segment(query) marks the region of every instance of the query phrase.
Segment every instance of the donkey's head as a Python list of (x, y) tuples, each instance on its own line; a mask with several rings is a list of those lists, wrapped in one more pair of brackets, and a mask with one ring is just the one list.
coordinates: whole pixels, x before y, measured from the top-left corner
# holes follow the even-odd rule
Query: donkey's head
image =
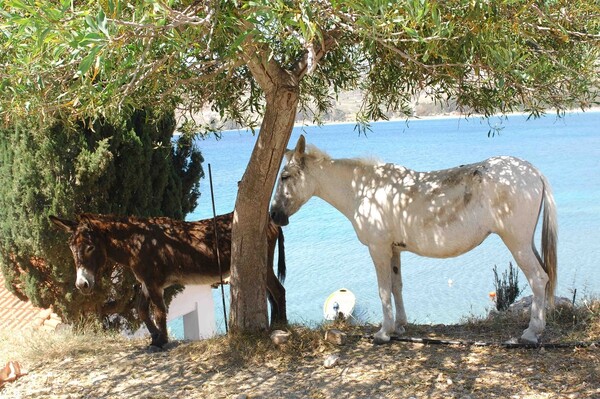
[(274, 197), (271, 203), (271, 210), (270, 214), (273, 221), (279, 225), (284, 226), (289, 223), (289, 217), (300, 209), (314, 194), (316, 185), (315, 180), (307, 171), (307, 167), (309, 163), (305, 151), (305, 138), (301, 135), (294, 150), (288, 150), (286, 153), (287, 163), (283, 168), (277, 185), (275, 191)]
[(50, 220), (56, 225), (67, 232), (71, 233), (69, 244), (75, 263), (76, 271), (77, 272), (75, 286), (85, 295), (90, 295), (94, 287), (99, 272), (107, 261), (107, 256), (101, 233), (88, 221), (83, 218), (78, 222), (63, 219), (53, 216), (49, 216)]

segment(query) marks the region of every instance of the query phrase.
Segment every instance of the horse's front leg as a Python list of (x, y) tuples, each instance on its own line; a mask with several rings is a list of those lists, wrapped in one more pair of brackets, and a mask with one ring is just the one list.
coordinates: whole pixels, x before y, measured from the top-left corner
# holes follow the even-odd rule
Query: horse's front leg
[(392, 271), (390, 267), (390, 260), (392, 256), (391, 248), (385, 248), (370, 246), (369, 251), (375, 266), (379, 290), (379, 294), (382, 305), (383, 320), (381, 328), (374, 336), (374, 344), (382, 344), (390, 341), (390, 334), (394, 332), (394, 321), (393, 308), (391, 299), (392, 293)]
[(151, 302), (154, 304), (154, 319), (157, 329), (157, 333), (152, 335), (152, 340), (151, 345), (162, 349), (168, 341), (167, 320), (167, 309), (164, 300), (164, 290), (159, 287), (148, 291)]
[(401, 263), (400, 252), (395, 246), (392, 250), (391, 266), (392, 290), (396, 310), (395, 329), (395, 333), (399, 335), (403, 334), (405, 331), (405, 327), (407, 323), (407, 319), (403, 302), (402, 289), (403, 287), (401, 271)]

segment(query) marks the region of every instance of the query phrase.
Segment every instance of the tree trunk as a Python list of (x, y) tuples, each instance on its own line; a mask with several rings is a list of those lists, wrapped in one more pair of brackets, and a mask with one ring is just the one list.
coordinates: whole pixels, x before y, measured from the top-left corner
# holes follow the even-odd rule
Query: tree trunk
[(229, 325), (231, 331), (260, 331), (268, 328), (268, 317), (266, 293), (266, 268), (273, 265), (266, 265), (267, 255), (266, 229), (269, 221), (269, 204), (276, 179), (294, 123), (298, 105), (298, 87), (296, 79), (292, 79), (291, 85), (269, 80), (270, 87), (264, 87), (266, 95), (266, 107), (264, 117), (250, 161), (238, 189), (232, 231), (231, 299)]

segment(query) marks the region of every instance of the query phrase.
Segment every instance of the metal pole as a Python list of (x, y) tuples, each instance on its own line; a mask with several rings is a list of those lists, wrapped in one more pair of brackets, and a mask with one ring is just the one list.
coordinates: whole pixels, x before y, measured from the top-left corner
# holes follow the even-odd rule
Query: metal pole
[(213, 215), (213, 222), (215, 238), (215, 252), (216, 254), (220, 277), (220, 282), (222, 301), (223, 310), (225, 325), (226, 335), (228, 332), (228, 323), (226, 310), (224, 289), (222, 268), (221, 265), (219, 247), (219, 238), (217, 228), (215, 204), (212, 177), (211, 164), (210, 166), (210, 162), (208, 165), (211, 196)]

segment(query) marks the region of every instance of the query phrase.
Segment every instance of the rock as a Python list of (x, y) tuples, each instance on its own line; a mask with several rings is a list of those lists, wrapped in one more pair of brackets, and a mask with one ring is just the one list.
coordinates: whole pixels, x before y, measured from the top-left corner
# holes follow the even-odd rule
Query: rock
[(336, 345), (344, 345), (346, 342), (347, 334), (339, 330), (335, 329), (330, 329), (325, 332), (325, 340)]
[(327, 357), (324, 362), (324, 367), (330, 369), (328, 368), (332, 368), (338, 364), (340, 360), (340, 356), (336, 354), (332, 354)]
[(13, 382), (22, 376), (23, 376), (29, 373), (26, 370), (22, 368), (19, 362), (15, 361), (9, 361), (4, 367), (3, 369), (0, 369), (0, 389), (8, 382)]
[(275, 345), (280, 345), (285, 343), (288, 342), (290, 336), (290, 332), (285, 331), (281, 330), (274, 330), (271, 334), (270, 338)]
[[(530, 311), (533, 297), (531, 294), (530, 296), (524, 297), (510, 305), (510, 307), (505, 311), (513, 313), (521, 313), (526, 314)], [(555, 296), (555, 308), (563, 307), (564, 308), (572, 308), (573, 306), (572, 302), (570, 299), (563, 297), (559, 297)], [(490, 319), (501, 313), (494, 308), (488, 312), (487, 318)]]

